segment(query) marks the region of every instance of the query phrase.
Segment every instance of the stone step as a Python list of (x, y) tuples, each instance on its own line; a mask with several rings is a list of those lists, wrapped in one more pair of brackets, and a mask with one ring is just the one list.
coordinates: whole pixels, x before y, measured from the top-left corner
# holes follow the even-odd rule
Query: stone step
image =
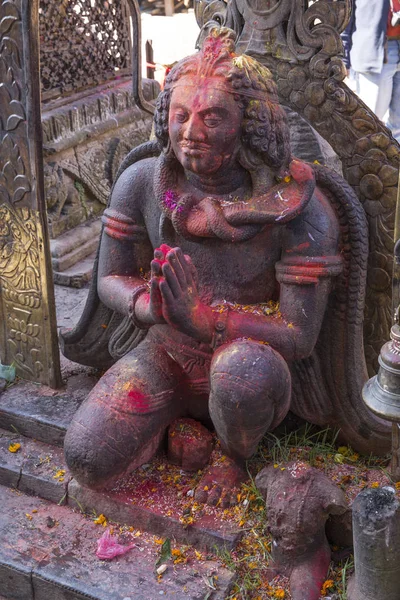
[(50, 240), (50, 250), (52, 259), (60, 259), (70, 254), (90, 241), (96, 240), (98, 243), (101, 229), (101, 219), (97, 219), (78, 226), (55, 239)]
[[(8, 600), (112, 600), (158, 600), (163, 597), (173, 600), (224, 600), (233, 584), (234, 574), (221, 566), (219, 562), (205, 555), (196, 555), (193, 549), (182, 549), (187, 562), (176, 564), (170, 559), (165, 561), (167, 569), (160, 579), (155, 572), (155, 566), (160, 550), (153, 537), (138, 531), (131, 532), (124, 528), (114, 527), (114, 533), (119, 536), (119, 542), (124, 544), (135, 543), (134, 547), (126, 554), (109, 561), (101, 561), (96, 556), (97, 541), (106, 529), (94, 523), (93, 519), (73, 511), (69, 507), (59, 506), (38, 498), (25, 495), (18, 491), (0, 485), (0, 501), (2, 508), (2, 517), (0, 521), (0, 593)], [(178, 547), (172, 539), (173, 549)]]
[(49, 444), (61, 446), (68, 426), (75, 412), (97, 381), (97, 378), (85, 373), (70, 376), (66, 386), (58, 390), (54, 390), (45, 386), (29, 382), (21, 381), (9, 387), (1, 393), (0, 410), (0, 427)]
[(97, 250), (98, 244), (98, 239), (92, 239), (87, 241), (77, 248), (59, 258), (52, 258), (52, 266), (54, 272), (62, 272), (66, 271), (92, 254)]
[[(186, 494), (192, 486), (191, 477), (170, 464), (162, 456), (154, 458), (151, 465), (145, 465), (130, 476), (119, 481), (113, 490), (108, 492), (95, 492), (81, 486), (69, 476), (64, 460), (62, 449), (4, 430), (0, 430), (0, 484), (12, 487), (21, 492), (32, 494), (57, 503), (67, 504), (88, 513), (104, 514), (109, 519), (144, 530), (158, 536), (173, 537), (180, 543), (192, 545), (202, 549), (213, 550), (217, 547), (223, 549), (233, 549), (242, 535), (240, 528), (227, 517), (222, 509), (212, 507), (195, 505), (192, 512), (193, 500)], [(15, 454), (8, 450), (10, 444), (21, 444), (20, 449)], [(189, 505), (189, 516), (193, 516), (193, 524), (189, 524), (184, 516)], [(180, 490), (172, 482), (178, 479)]]
[(53, 279), (55, 284), (76, 288), (82, 288), (91, 280), (93, 271), (94, 263), (96, 255), (96, 251), (84, 258), (66, 270), (61, 271), (53, 270)]

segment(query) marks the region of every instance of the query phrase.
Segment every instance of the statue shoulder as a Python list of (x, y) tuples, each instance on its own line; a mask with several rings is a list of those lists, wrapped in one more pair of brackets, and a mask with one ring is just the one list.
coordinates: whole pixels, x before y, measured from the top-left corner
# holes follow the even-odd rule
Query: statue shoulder
[(284, 239), (284, 246), (287, 252), (297, 252), (295, 254), (316, 255), (336, 253), (338, 246), (340, 235), (340, 227), (338, 219), (329, 197), (324, 190), (317, 186), (311, 199), (299, 216), (291, 221), (286, 225)]
[(145, 205), (154, 198), (153, 183), (156, 158), (152, 157), (136, 162), (125, 169), (120, 175), (116, 181), (113, 188), (110, 200), (109, 208), (119, 211), (129, 217), (134, 217), (137, 211), (142, 212)]

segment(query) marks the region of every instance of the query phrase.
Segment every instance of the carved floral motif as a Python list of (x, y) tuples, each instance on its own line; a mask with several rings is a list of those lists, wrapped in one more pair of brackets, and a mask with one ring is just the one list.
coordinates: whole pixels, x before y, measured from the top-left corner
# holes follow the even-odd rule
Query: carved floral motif
[(30, 191), (31, 187), (28, 179), (25, 174), (25, 167), (21, 157), (19, 148), (13, 141), (9, 135), (6, 135), (0, 142), (0, 199), (5, 200), (14, 205), (16, 205), (23, 200), (26, 193)]
[(17, 79), (21, 68), (20, 53), (18, 49), (18, 44), (20, 32), (20, 14), (15, 4), (9, 0), (0, 4), (0, 129), (7, 131), (14, 131), (25, 118), (25, 113), (23, 105), (21, 101), (21, 89)]

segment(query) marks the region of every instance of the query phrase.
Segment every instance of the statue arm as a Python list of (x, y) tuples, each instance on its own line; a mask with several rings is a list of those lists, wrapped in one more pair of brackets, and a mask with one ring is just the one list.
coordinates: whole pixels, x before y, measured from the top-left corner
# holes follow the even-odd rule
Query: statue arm
[(318, 189), (315, 195), (303, 213), (285, 226), (282, 243), (281, 259), (276, 265), (276, 277), (280, 285), (279, 304), (279, 312), (269, 316), (235, 313), (229, 314), (227, 319), (226, 334), (228, 339), (238, 337), (249, 337), (267, 342), (287, 360), (302, 359), (310, 355), (316, 344), (326, 309), (333, 278), (342, 271), (342, 261), (339, 251), (339, 225), (329, 202)]
[(100, 298), (105, 305), (121, 314), (127, 316), (133, 295), (146, 284), (143, 276), (153, 257), (153, 250), (146, 231), (142, 214), (139, 195), (146, 187), (144, 179), (145, 173), (139, 164), (128, 169), (121, 175), (114, 188), (110, 204), (104, 213), (102, 218), (104, 225), (100, 248), (98, 282), (98, 291)]

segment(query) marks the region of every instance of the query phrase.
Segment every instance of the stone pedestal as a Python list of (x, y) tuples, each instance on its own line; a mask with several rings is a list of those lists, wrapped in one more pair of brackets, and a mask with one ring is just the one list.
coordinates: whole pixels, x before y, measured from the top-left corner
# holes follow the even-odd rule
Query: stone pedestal
[(381, 598), (387, 600), (400, 600), (400, 575), (398, 551), (400, 544), (400, 504), (393, 489), (388, 488), (370, 489), (360, 493), (353, 504), (353, 524), (355, 573), (348, 585), (347, 596), (349, 600), (374, 600)]

